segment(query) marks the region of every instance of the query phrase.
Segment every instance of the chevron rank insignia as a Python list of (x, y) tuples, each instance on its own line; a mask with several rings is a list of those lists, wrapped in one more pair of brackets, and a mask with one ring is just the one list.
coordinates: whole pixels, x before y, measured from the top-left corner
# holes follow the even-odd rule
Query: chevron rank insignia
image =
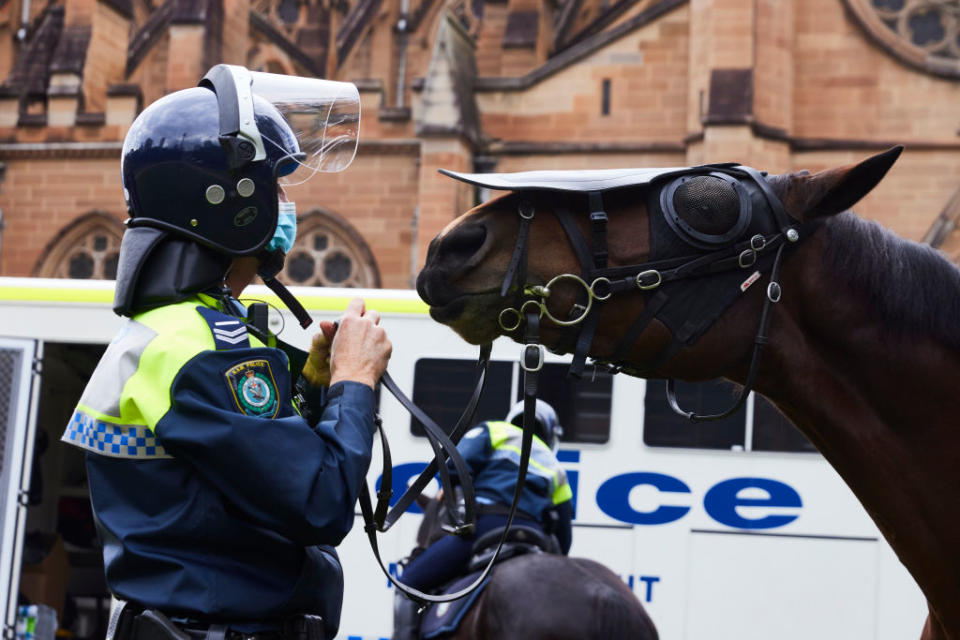
[(246, 348), (250, 346), (246, 325), (240, 320), (234, 317), (206, 307), (197, 307), (198, 311), (208, 324), (215, 342), (215, 348), (219, 350), (228, 349)]
[(228, 369), (224, 374), (233, 399), (238, 409), (244, 414), (259, 417), (272, 418), (277, 415), (279, 406), (277, 386), (269, 362), (265, 359), (256, 359), (242, 362)]

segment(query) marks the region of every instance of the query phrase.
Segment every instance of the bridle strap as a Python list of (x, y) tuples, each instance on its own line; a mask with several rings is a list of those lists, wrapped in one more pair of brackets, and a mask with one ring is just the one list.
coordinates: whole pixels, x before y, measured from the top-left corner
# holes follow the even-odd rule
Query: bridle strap
[(693, 422), (720, 420), (728, 417), (737, 411), (744, 403), (754, 385), (763, 348), (767, 344), (772, 305), (780, 300), (780, 286), (778, 280), (779, 272), (783, 254), (786, 244), (781, 244), (776, 255), (770, 277), (760, 321), (754, 344), (747, 378), (734, 404), (724, 412), (713, 414), (700, 414), (680, 408), (677, 398), (674, 379), (668, 379), (666, 390), (668, 402), (673, 411)]
[[(438, 466), (442, 486), (447, 489), (444, 493), (444, 500), (451, 514), (456, 514), (457, 505), (447, 465), (443, 463), (448, 456), (460, 480), (460, 485), (463, 490), (466, 514), (463, 521), (456, 524), (457, 533), (468, 533), (475, 524), (475, 496), (469, 468), (457, 450), (456, 446), (441, 428), (418, 407), (404, 395), (388, 373), (384, 372), (381, 382), (423, 426), (435, 455), (435, 460), (441, 460)], [(377, 528), (383, 530), (386, 509), (378, 504), (378, 511), (384, 514), (384, 519), (376, 520)], [(386, 477), (382, 477), (381, 487), (387, 486), (387, 501), (390, 493)], [(383, 473), (387, 473), (385, 460)], [(411, 493), (408, 489), (407, 494)]]
[[(497, 560), (510, 531), (524, 487), (532, 446), (534, 431), (538, 377), (543, 364), (543, 348), (539, 343), (539, 315), (534, 312), (528, 312), (526, 319), (524, 355), (521, 364), (524, 370), (524, 404), (520, 462), (513, 499), (504, 529), (493, 554), (481, 574), (468, 586), (456, 592), (440, 595), (428, 594), (409, 586), (394, 578), (383, 562), (376, 537), (377, 530), (368, 486), (365, 481), (360, 487), (359, 501), (367, 535), (376, 560), (383, 573), (396, 588), (410, 598), (421, 604), (430, 602), (437, 603), (454, 601), (467, 595), (483, 584)], [(381, 438), (385, 435), (380, 429)]]
[(518, 206), (518, 212), (520, 219), (517, 239), (511, 259), (501, 287), (500, 298), (506, 297), (513, 282), (516, 278), (522, 286), (526, 278), (527, 253), (530, 224), (534, 214), (532, 205), (529, 201), (521, 200)]
[[(440, 466), (445, 463), (445, 459), (434, 458), (413, 483), (409, 486), (386, 516), (382, 519), (377, 520), (379, 531), (388, 531), (435, 477)], [(488, 343), (481, 347), (477, 365), (477, 380), (474, 386), (474, 390), (468, 403), (450, 434), (450, 440), (455, 444), (459, 443), (460, 439), (473, 424), (479, 400), (485, 387), (486, 377), (492, 345)], [(409, 402), (401, 392), (402, 399), (398, 398), (406, 408), (405, 402)], [(384, 464), (385, 473), (387, 468)], [(386, 483), (382, 480), (381, 485)]]

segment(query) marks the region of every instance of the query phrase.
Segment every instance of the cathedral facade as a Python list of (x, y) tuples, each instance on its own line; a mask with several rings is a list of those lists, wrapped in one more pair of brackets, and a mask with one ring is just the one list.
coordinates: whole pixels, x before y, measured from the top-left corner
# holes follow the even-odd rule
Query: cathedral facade
[(897, 143), (907, 150), (888, 176), (855, 210), (910, 239), (928, 242), (960, 261), (960, 47), (960, 0), (0, 0), (0, 276), (113, 278), (126, 213), (120, 182), (119, 155), (126, 130), (143, 107), (167, 93), (195, 85), (208, 68), (222, 61), (258, 70), (355, 82), (363, 107), (358, 154), (346, 172), (324, 175), (290, 191), (300, 214), (298, 239), (282, 276), (290, 284), (406, 288), (422, 265), (430, 239), (451, 220), (488, 195), (438, 174), (437, 170), (490, 171), (680, 166), (733, 160), (777, 173), (845, 165)]

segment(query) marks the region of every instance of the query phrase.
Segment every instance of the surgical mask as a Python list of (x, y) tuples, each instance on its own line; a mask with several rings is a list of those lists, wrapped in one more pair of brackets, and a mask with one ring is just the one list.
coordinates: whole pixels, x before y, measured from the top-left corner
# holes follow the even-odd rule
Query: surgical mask
[(280, 250), (285, 253), (289, 253), (295, 243), (297, 222), (296, 217), (296, 206), (294, 202), (279, 201), (278, 206), (278, 223), (274, 234), (267, 246), (268, 251)]

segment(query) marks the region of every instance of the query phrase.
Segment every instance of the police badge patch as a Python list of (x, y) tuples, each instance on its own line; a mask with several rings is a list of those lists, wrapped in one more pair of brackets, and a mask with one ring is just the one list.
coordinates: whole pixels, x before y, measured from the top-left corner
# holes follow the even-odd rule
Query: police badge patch
[(242, 413), (253, 416), (271, 418), (277, 415), (279, 407), (277, 386), (268, 361), (264, 359), (257, 359), (240, 363), (226, 371), (224, 375), (236, 404)]

